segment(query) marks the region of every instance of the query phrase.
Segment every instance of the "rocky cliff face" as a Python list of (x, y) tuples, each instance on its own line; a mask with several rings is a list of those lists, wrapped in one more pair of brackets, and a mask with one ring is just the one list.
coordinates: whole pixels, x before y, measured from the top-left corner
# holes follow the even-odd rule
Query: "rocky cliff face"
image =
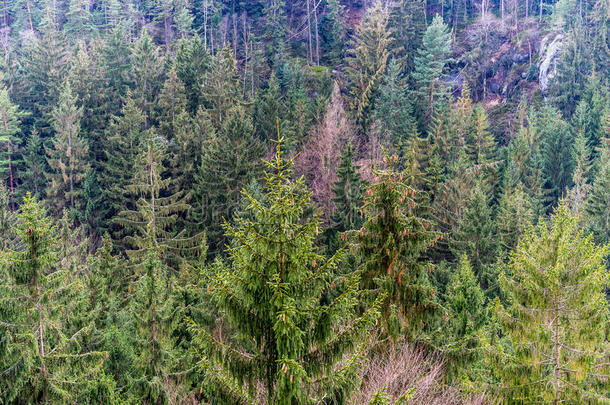
[(542, 40), (540, 46), (540, 53), (539, 51), (540, 59), (538, 65), (538, 73), (539, 71), (538, 82), (543, 95), (547, 90), (550, 82), (555, 76), (557, 72), (557, 68), (556, 65), (560, 55), (563, 45), (564, 36), (562, 34), (554, 33), (548, 33)]

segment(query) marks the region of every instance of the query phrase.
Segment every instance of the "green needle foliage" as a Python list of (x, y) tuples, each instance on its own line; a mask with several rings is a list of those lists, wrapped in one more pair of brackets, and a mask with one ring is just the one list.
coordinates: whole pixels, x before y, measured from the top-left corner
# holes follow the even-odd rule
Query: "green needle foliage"
[(224, 311), (226, 321), (236, 332), (230, 342), (220, 338), (191, 321), (191, 330), (199, 347), (200, 365), (206, 374), (205, 386), (210, 394), (224, 403), (259, 403), (265, 399), (268, 404), (318, 403), (322, 400), (345, 403), (351, 390), (358, 386), (357, 374), (362, 358), (363, 343), (377, 318), (383, 294), (359, 316), (354, 313), (359, 305), (358, 275), (352, 275), (343, 293), (331, 302), (320, 301), (332, 286), (332, 273), (341, 257), (341, 251), (328, 260), (316, 253), (314, 243), (321, 223), (318, 215), (305, 217), (310, 207), (311, 192), (306, 189), (302, 179), (290, 180), (292, 161), (286, 161), (280, 156), (284, 138), (278, 140), (276, 156), (268, 163), (266, 196), (262, 202), (245, 193), (244, 197), (249, 200), (250, 216), (236, 218), (235, 225), (225, 224), (226, 231), (231, 240), (226, 263), (219, 259), (206, 270), (205, 279), (213, 301)]
[(366, 193), (364, 209), (367, 219), (361, 229), (350, 234), (364, 262), (363, 266), (362, 287), (376, 294), (387, 292), (388, 298), (384, 304), (382, 318), (387, 332), (395, 337), (400, 329), (411, 338), (422, 329), (426, 322), (436, 311), (435, 292), (428, 280), (428, 272), (431, 266), (422, 257), (428, 248), (433, 246), (440, 236), (431, 230), (432, 223), (420, 216), (423, 209), (416, 202), (418, 192), (409, 185), (409, 179), (403, 174), (389, 169), (374, 172), (377, 180)]
[(81, 309), (84, 286), (80, 279), (63, 267), (55, 267), (58, 259), (57, 239), (55, 229), (39, 204), (29, 194), (24, 198), (16, 230), (23, 247), (18, 250), (6, 250), (1, 252), (0, 273), (0, 354), (0, 395), (7, 400), (28, 403), (56, 403), (81, 402), (99, 378), (104, 353), (88, 351), (83, 339), (91, 325), (76, 328), (70, 318)]
[(502, 289), (507, 298), (507, 306), (496, 303), (496, 312), (503, 332), (511, 345), (505, 352), (498, 351), (495, 357), (498, 362), (495, 371), (501, 382), (499, 389), (508, 401), (528, 403), (594, 403), (607, 402), (608, 352), (609, 313), (605, 290), (608, 286), (608, 274), (604, 264), (609, 246), (599, 246), (581, 231), (578, 218), (572, 215), (563, 201), (556, 210), (548, 224), (542, 220), (536, 228), (530, 228), (521, 239), (518, 247), (510, 259), (509, 274), (501, 276)]

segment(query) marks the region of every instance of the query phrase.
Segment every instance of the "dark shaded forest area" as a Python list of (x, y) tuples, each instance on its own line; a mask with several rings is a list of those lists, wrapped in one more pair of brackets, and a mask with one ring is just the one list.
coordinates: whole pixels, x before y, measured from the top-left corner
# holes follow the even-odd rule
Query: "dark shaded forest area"
[(606, 403), (610, 401), (610, 313), (608, 309), (610, 220), (610, 0), (233, 0), (2, 0), (0, 12), (0, 404), (455, 404)]

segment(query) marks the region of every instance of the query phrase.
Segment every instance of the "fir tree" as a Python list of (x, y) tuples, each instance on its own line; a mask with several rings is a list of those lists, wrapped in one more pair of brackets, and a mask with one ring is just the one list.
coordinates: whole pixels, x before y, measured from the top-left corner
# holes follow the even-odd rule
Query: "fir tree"
[(351, 55), (348, 59), (348, 67), (347, 71), (349, 83), (349, 105), (354, 114), (358, 130), (363, 134), (368, 132), (372, 112), (375, 107), (375, 103), (390, 55), (389, 45), (392, 41), (391, 31), (388, 25), (389, 11), (380, 0), (376, 0), (366, 13), (361, 23), (357, 28), (355, 37), (353, 41)]
[(446, 96), (447, 90), (447, 84), (442, 80), (447, 64), (451, 62), (451, 39), (447, 25), (443, 22), (443, 18), (437, 14), (433, 19), (432, 23), (428, 27), (422, 39), (422, 48), (418, 50), (418, 54), (415, 58), (414, 62), (415, 66), (413, 74), (413, 78), (417, 84), (417, 92), (421, 99), (421, 113), (428, 119), (433, 116), (436, 105), (442, 97)]
[(76, 108), (76, 100), (72, 92), (70, 84), (66, 82), (62, 90), (58, 104), (52, 114), (52, 123), (55, 135), (52, 141), (52, 147), (47, 150), (47, 162), (51, 171), (47, 174), (48, 181), (47, 196), (54, 212), (59, 213), (65, 208), (72, 210), (72, 215), (81, 216), (79, 211), (83, 205), (82, 196), (82, 184), (89, 169), (87, 158), (88, 148), (80, 136), (80, 122), (83, 113), (81, 108)]
[(15, 400), (36, 403), (67, 402), (83, 402), (100, 376), (103, 353), (87, 351), (83, 338), (90, 325), (76, 328), (73, 317), (81, 310), (83, 288), (80, 279), (56, 264), (58, 255), (55, 231), (44, 211), (30, 195), (24, 198), (16, 231), (22, 243), (22, 249), (2, 251), (2, 268), (0, 304), (2, 347), (0, 361), (3, 377), (0, 381), (0, 396), (9, 401)]
[(431, 229), (431, 223), (422, 217), (423, 207), (416, 205), (417, 193), (409, 184), (410, 179), (391, 169), (375, 172), (377, 181), (371, 185), (366, 194), (364, 209), (366, 221), (360, 230), (352, 231), (351, 237), (363, 261), (362, 278), (362, 287), (371, 292), (387, 292), (388, 297), (384, 304), (382, 316), (387, 334), (395, 335), (398, 330), (403, 330), (410, 339), (419, 338), (424, 325), (438, 309), (435, 300), (435, 293), (428, 279), (429, 264), (422, 257), (428, 248), (434, 245), (438, 237)]
[(213, 396), (224, 402), (241, 403), (264, 400), (269, 404), (305, 403), (319, 400), (344, 402), (357, 383), (357, 369), (362, 358), (361, 343), (378, 316), (379, 300), (359, 316), (353, 315), (358, 299), (357, 277), (352, 276), (347, 289), (340, 297), (327, 305), (321, 305), (320, 300), (324, 291), (331, 287), (331, 274), (339, 259), (340, 253), (327, 260), (315, 252), (314, 243), (320, 224), (317, 216), (307, 218), (303, 215), (309, 208), (311, 193), (306, 190), (302, 179), (289, 181), (291, 162), (281, 159), (281, 138), (275, 158), (268, 163), (266, 197), (262, 203), (245, 194), (254, 219), (237, 218), (234, 225), (226, 224), (227, 234), (232, 238), (227, 265), (218, 259), (207, 271), (205, 281), (214, 302), (224, 309), (228, 323), (237, 331), (234, 340), (229, 342), (219, 339), (191, 321), (191, 329), (200, 348), (200, 365), (206, 373), (206, 387)]
[(595, 402), (607, 400), (604, 377), (608, 372), (607, 359), (608, 308), (604, 291), (608, 285), (608, 277), (604, 262), (609, 248), (595, 245), (590, 237), (585, 237), (580, 229), (577, 218), (571, 215), (567, 206), (563, 203), (558, 206), (548, 225), (544, 222), (526, 232), (509, 264), (510, 276), (501, 276), (502, 288), (507, 297), (508, 308), (496, 303), (496, 311), (503, 332), (508, 338), (511, 347), (504, 353), (498, 350), (499, 362), (495, 370), (506, 398), (513, 401), (556, 403), (590, 401)]
[(195, 114), (204, 101), (203, 92), (204, 78), (211, 65), (211, 58), (206, 48), (204, 43), (199, 36), (196, 35), (189, 39), (184, 39), (179, 42), (177, 46), (175, 61), (175, 67), (178, 78), (183, 82), (188, 102), (188, 110), (191, 114)]

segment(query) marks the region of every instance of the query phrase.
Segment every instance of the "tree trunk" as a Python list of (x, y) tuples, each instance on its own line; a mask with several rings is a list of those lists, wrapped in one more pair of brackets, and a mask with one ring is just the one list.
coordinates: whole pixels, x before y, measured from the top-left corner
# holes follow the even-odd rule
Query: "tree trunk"
[(15, 209), (14, 200), (14, 186), (12, 164), (12, 152), (10, 135), (8, 127), (8, 118), (4, 112), (3, 117), (3, 122), (7, 138), (7, 154), (9, 173), (9, 184), (10, 192), (11, 208), (14, 212)]
[(320, 61), (319, 40), (319, 30), (318, 15), (317, 10), (320, 3), (319, 1), (318, 3), (314, 8), (314, 18), (315, 32), (316, 52), (316, 65), (320, 65)]
[(542, 22), (543, 8), (543, 0), (540, 0), (539, 7), (539, 22)]
[(307, 12), (307, 28), (308, 32), (307, 36), (308, 40), (308, 61), (311, 63), (313, 59), (312, 43), (311, 32), (311, 11), (310, 0), (306, 0)]
[(33, 26), (31, 15), (31, 11), (30, 7), (29, 0), (26, 0), (26, 5), (28, 17), (28, 19), (31, 31), (34, 31)]

